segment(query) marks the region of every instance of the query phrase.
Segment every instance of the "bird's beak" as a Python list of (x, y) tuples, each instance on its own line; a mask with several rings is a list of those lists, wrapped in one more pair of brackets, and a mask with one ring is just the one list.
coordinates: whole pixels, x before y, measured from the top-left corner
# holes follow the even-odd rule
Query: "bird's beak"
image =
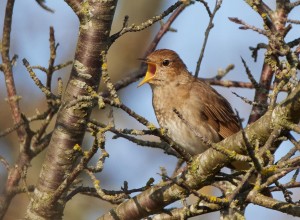
[(143, 84), (148, 82), (155, 76), (156, 70), (156, 64), (154, 63), (150, 63), (152, 62), (144, 61), (146, 62), (148, 66), (146, 74), (143, 80), (139, 83), (138, 87), (142, 86)]

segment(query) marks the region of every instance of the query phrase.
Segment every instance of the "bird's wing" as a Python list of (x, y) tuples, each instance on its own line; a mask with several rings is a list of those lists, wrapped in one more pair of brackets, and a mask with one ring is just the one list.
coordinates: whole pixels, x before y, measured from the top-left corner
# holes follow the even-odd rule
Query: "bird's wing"
[(212, 127), (219, 133), (222, 138), (225, 138), (232, 135), (240, 130), (239, 122), (232, 109), (228, 101), (215, 90), (204, 82), (197, 79), (198, 88), (200, 87), (204, 89), (202, 92), (208, 93), (206, 92), (211, 91), (211, 95), (208, 96), (200, 95), (200, 98), (204, 106), (202, 108), (202, 113), (206, 116), (208, 124)]

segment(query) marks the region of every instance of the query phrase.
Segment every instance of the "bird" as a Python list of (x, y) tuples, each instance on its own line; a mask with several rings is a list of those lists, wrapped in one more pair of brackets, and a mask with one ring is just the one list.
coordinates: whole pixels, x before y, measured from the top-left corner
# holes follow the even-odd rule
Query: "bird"
[[(147, 71), (143, 79), (138, 86), (148, 83), (152, 90), (152, 103), (157, 120), (160, 126), (166, 130), (169, 137), (182, 148), (191, 155), (201, 154), (211, 146), (208, 142), (216, 143), (236, 133), (241, 129), (239, 121), (230, 104), (227, 100), (206, 82), (193, 76), (188, 70), (185, 64), (180, 57), (175, 51), (167, 49), (160, 49), (151, 53), (143, 60), (147, 65)], [(180, 114), (182, 118), (177, 115)]]

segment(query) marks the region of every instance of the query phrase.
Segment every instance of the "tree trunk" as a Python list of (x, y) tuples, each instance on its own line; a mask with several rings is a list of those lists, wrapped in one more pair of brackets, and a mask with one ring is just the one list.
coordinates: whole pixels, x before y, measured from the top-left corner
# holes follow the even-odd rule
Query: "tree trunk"
[(98, 1), (84, 1), (81, 5), (76, 1), (66, 1), (73, 9), (80, 19), (79, 36), (73, 67), (71, 73), (58, 115), (55, 127), (41, 171), (37, 186), (31, 199), (26, 215), (27, 219), (62, 219), (65, 202), (61, 194), (55, 192), (69, 174), (76, 163), (76, 156), (73, 147), (77, 144), (81, 144), (85, 133), (86, 127), (92, 108), (87, 102), (78, 103), (77, 107), (66, 107), (70, 101), (74, 101), (77, 97), (87, 95), (86, 86), (89, 86), (97, 92), (101, 76), (101, 51), (107, 51), (110, 45), (109, 36), (116, 6), (118, 0)]

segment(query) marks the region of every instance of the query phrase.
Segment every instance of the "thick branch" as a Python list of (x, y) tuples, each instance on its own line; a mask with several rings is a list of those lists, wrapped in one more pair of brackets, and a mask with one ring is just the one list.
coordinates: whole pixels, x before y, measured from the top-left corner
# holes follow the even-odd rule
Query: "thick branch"
[[(62, 102), (63, 107), (59, 110), (56, 123), (41, 172), (40, 177), (27, 211), (26, 219), (61, 219), (65, 203), (63, 199), (64, 194), (58, 195), (54, 194), (57, 189), (69, 174), (76, 164), (76, 152), (73, 148), (77, 145), (81, 145), (86, 129), (87, 124), (92, 108), (89, 102), (83, 100), (77, 107), (67, 108), (66, 104), (80, 96), (88, 95), (88, 91), (86, 91), (86, 85), (97, 91), (101, 76), (101, 68), (102, 62), (100, 53), (109, 49), (109, 35), (113, 18), (117, 3), (117, 0), (110, 0), (108, 1), (89, 1), (88, 4), (84, 4), (85, 10), (80, 13), (80, 26), (78, 42), (70, 78)], [(78, 8), (76, 1), (69, 1), (69, 3), (76, 3), (76, 8)]]
[[(114, 219), (118, 218), (120, 219), (127, 220), (139, 219), (159, 211), (165, 206), (188, 195), (188, 192), (181, 187), (171, 182), (164, 182), (154, 186), (135, 197), (121, 204), (100, 218), (101, 220)], [(265, 115), (247, 127), (246, 126), (245, 132), (250, 142), (251, 141), (259, 141), (261, 146), (267, 141), (270, 133), (274, 130), (276, 130), (282, 126), (280, 121), (283, 117), (293, 123), (299, 122), (300, 116), (300, 83), (285, 101), (276, 107), (273, 111), (269, 110)], [(211, 148), (201, 154), (196, 156), (186, 171), (181, 178), (187, 184), (190, 189), (198, 189), (206, 185), (209, 181), (213, 179), (216, 173), (223, 167), (230, 162), (230, 159), (220, 152), (215, 151), (215, 150)], [(218, 144), (238, 153), (245, 153), (246, 147), (242, 135), (242, 131), (229, 137)], [(292, 210), (291, 214), (288, 209), (284, 209), (285, 212), (293, 215), (300, 216), (300, 212)]]

